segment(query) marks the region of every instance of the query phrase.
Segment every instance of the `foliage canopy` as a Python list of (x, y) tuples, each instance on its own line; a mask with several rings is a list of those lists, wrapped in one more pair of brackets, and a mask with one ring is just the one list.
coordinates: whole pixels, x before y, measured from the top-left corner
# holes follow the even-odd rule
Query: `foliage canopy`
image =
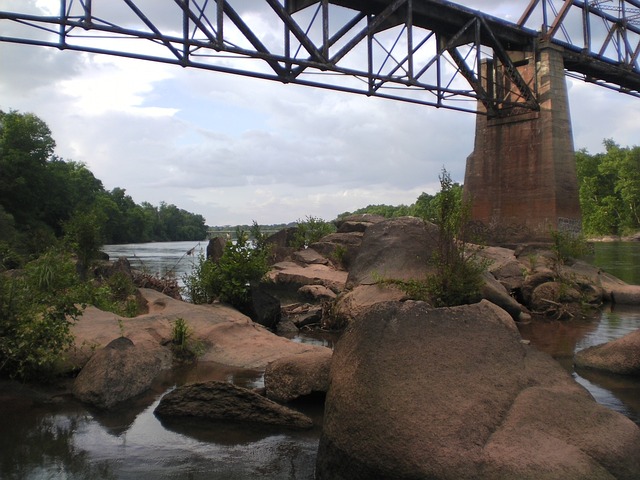
[(586, 235), (624, 235), (640, 230), (640, 147), (620, 147), (612, 139), (604, 140), (605, 152), (593, 155), (584, 150), (577, 152), (576, 156), (578, 180), (580, 187), (580, 202), (583, 218), (583, 230)]

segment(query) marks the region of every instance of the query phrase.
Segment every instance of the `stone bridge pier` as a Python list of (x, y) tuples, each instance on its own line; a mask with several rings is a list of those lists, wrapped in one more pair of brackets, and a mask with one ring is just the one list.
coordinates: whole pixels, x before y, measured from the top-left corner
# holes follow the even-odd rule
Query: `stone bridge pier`
[[(471, 219), (484, 233), (490, 244), (507, 244), (550, 240), (553, 230), (580, 232), (581, 220), (575, 158), (562, 53), (558, 47), (544, 43), (534, 52), (514, 52), (511, 56), (521, 75), (538, 93), (539, 111), (513, 109), (505, 115), (491, 118), (486, 115), (477, 115), (474, 151), (467, 159), (464, 187), (465, 198), (471, 202)], [(505, 80), (488, 61), (482, 65), (483, 84), (488, 89), (509, 91), (505, 87)]]

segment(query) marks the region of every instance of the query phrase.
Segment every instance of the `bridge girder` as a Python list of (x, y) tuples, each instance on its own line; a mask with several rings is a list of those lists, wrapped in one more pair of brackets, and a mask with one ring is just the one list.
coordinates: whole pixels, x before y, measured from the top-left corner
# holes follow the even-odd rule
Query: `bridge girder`
[[(534, 63), (537, 42), (542, 38), (565, 46), (567, 68), (606, 86), (617, 85), (621, 91), (640, 96), (640, 75), (637, 65), (639, 47), (630, 47), (619, 62), (604, 57), (607, 48), (597, 54), (554, 37), (572, 9), (585, 2), (565, 0), (565, 7), (553, 18), (546, 13), (552, 0), (532, 0), (519, 25), (443, 0), (264, 0), (261, 11), (249, 10), (247, 0), (182, 0), (166, 1), (166, 11), (158, 12), (156, 2), (133, 0), (59, 0), (58, 13), (51, 15), (0, 11), (0, 25), (11, 24), (13, 34), (0, 34), (0, 41), (11, 42), (122, 56), (337, 90), (477, 113), (478, 100), (485, 108), (480, 111), (491, 116), (507, 115), (515, 109), (538, 110), (536, 85), (524, 81), (510, 55), (512, 51), (527, 52)], [(481, 64), (486, 61), (501, 68), (502, 88), (484, 89)], [(607, 45), (631, 45), (630, 35), (622, 36), (617, 26)], [(544, 27), (540, 33), (528, 26), (540, 9), (544, 14)], [(608, 21), (611, 14), (598, 9), (600, 18)], [(587, 18), (596, 6), (584, 4)], [(265, 34), (264, 22), (277, 26)], [(624, 32), (637, 33), (634, 26)]]

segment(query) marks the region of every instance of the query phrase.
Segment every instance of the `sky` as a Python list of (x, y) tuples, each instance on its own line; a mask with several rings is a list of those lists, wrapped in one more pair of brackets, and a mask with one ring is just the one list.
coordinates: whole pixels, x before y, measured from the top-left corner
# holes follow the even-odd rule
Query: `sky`
[[(412, 204), (422, 192), (437, 193), (441, 171), (444, 167), (455, 181), (463, 183), (466, 158), (473, 150), (475, 114), (331, 91), (138, 60), (0, 42), (0, 110), (34, 113), (48, 124), (57, 145), (56, 154), (64, 159), (85, 163), (107, 189), (124, 188), (136, 203), (149, 202), (155, 205), (165, 202), (204, 216), (208, 225), (265, 224), (288, 223), (311, 216), (332, 220), (339, 214), (373, 204)], [(594, 153), (603, 151), (602, 141), (609, 138), (626, 147), (640, 144), (640, 99), (567, 78), (575, 147)], [(515, 22), (529, 1), (468, 0), (460, 3)], [(59, 2), (51, 0), (1, 0), (0, 9), (19, 11), (55, 10)], [(266, 39), (273, 24), (257, 21), (259, 33)], [(240, 2), (248, 8), (255, 0)], [(154, 1), (154, 8), (162, 8), (162, 2)]]

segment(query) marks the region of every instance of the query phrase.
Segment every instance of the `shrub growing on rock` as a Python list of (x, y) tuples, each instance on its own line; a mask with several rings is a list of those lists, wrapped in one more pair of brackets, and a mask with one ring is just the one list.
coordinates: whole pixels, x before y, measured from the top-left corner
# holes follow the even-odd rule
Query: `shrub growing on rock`
[(268, 270), (268, 250), (264, 247), (253, 246), (249, 239), (249, 235), (239, 228), (236, 233), (236, 242), (228, 241), (221, 257), (216, 263), (206, 259), (201, 254), (192, 272), (184, 278), (186, 291), (193, 303), (212, 303), (215, 299), (238, 307), (246, 304), (249, 299), (251, 283), (260, 282)]
[(293, 246), (298, 249), (306, 248), (313, 243), (318, 241), (323, 237), (335, 231), (335, 226), (331, 223), (327, 222), (320, 218), (312, 216), (307, 216), (305, 220), (297, 220), (297, 229), (294, 237)]

